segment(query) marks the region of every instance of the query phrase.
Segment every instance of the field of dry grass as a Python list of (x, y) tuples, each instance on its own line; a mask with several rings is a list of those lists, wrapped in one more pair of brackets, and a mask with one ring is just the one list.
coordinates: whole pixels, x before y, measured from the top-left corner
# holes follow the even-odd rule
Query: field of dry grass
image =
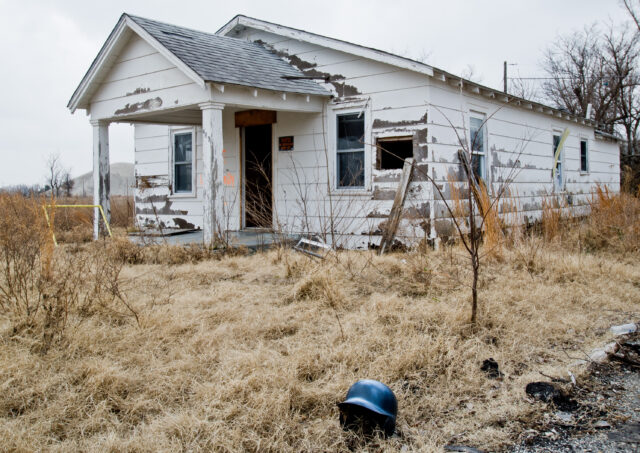
[[(51, 266), (60, 263), (58, 254), (76, 257), (106, 256), (109, 262), (135, 262), (117, 267), (117, 297), (103, 288), (95, 307), (72, 300), (64, 313), (65, 327), (47, 338), (49, 313), (42, 309), (25, 321), (24, 315), (3, 307), (0, 319), (0, 445), (7, 451), (400, 451), (439, 451), (449, 441), (494, 450), (510, 444), (527, 423), (542, 412), (542, 406), (527, 401), (524, 388), (528, 382), (544, 379), (540, 373), (565, 377), (569, 366), (609, 338), (609, 325), (637, 320), (640, 310), (640, 275), (636, 231), (620, 213), (619, 237), (605, 240), (597, 229), (605, 212), (597, 215), (552, 239), (521, 235), (484, 260), (480, 283), (480, 314), (477, 326), (469, 326), (469, 260), (458, 246), (378, 256), (368, 252), (341, 252), (321, 263), (286, 249), (260, 254), (204, 259), (173, 249), (154, 250), (153, 258), (121, 241), (62, 247), (52, 253)], [(386, 382), (399, 397), (398, 437), (366, 440), (340, 429), (336, 403), (342, 399), (350, 385), (362, 377)], [(495, 358), (506, 377), (501, 381), (488, 379), (480, 369), (483, 359)], [(82, 279), (88, 286), (97, 280), (96, 266), (88, 266)], [(41, 346), (44, 337), (51, 344), (45, 351)]]

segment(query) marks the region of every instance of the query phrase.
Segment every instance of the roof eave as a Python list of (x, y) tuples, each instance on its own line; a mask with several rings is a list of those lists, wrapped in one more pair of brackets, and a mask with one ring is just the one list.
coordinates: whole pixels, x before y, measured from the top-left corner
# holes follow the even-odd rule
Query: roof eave
[(89, 106), (82, 102), (87, 91), (92, 82), (103, 66), (107, 57), (118, 41), (126, 29), (126, 15), (122, 14), (116, 25), (109, 35), (107, 39), (96, 56), (69, 100), (67, 106), (71, 111), (71, 113), (75, 113), (76, 109), (81, 108), (86, 108)]
[(552, 107), (507, 93), (496, 89), (479, 84), (439, 69), (434, 68), (434, 78), (446, 83), (454, 82), (463, 84), (463, 88), (469, 89), (476, 94), (498, 100), (501, 100), (506, 103), (512, 103), (524, 109), (528, 109), (542, 113), (547, 113), (565, 120), (576, 122), (593, 127), (597, 124), (592, 120)]
[(464, 86), (474, 87), (477, 93), (485, 93), (496, 99), (502, 99), (507, 103), (513, 100), (522, 108), (550, 114), (566, 120), (593, 127), (597, 124), (592, 120), (568, 113), (558, 109), (533, 101), (522, 98), (488, 87), (478, 84), (429, 65), (382, 51), (289, 27), (241, 15), (237, 15), (215, 33), (218, 35), (226, 35), (239, 25), (265, 31), (331, 48), (396, 66), (433, 77), (437, 79), (454, 79), (462, 82)]
[(264, 31), (271, 32), (284, 36), (322, 46), (332, 48), (336, 50), (381, 62), (431, 76), (433, 76), (433, 69), (430, 65), (386, 52), (337, 39), (257, 19), (241, 15), (237, 15), (230, 21), (218, 30), (215, 34), (225, 35), (238, 25), (242, 25)]

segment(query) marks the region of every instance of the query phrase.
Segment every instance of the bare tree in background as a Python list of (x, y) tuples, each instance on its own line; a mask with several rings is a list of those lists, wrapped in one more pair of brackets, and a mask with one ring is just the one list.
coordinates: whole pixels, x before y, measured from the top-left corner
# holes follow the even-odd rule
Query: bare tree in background
[(46, 185), (48, 185), (51, 191), (52, 195), (59, 196), (62, 184), (62, 180), (64, 171), (61, 164), (60, 155), (56, 153), (51, 153), (47, 159), (47, 166)]
[(518, 77), (514, 77), (509, 79), (509, 85), (508, 90), (509, 94), (528, 100), (537, 102), (541, 101), (538, 87), (533, 80)]
[(629, 14), (634, 22), (640, 32), (640, 0), (623, 0), (623, 4)]
[(586, 28), (581, 32), (559, 37), (546, 51), (542, 66), (550, 78), (542, 84), (542, 92), (549, 101), (575, 115), (586, 117), (589, 103), (592, 107), (590, 118), (597, 122), (600, 128), (610, 132), (618, 131), (623, 134), (629, 146), (622, 155), (637, 154), (637, 132), (640, 113), (638, 102), (640, 79), (639, 65), (640, 59), (639, 33), (626, 27), (620, 27), (610, 23), (603, 34), (595, 24)]
[(477, 74), (475, 66), (471, 64), (467, 64), (467, 65), (462, 72), (462, 77), (467, 80), (477, 83), (482, 83), (482, 77), (478, 74)]
[(70, 171), (71, 170), (65, 169), (63, 172), (61, 180), (62, 180), (61, 185), (62, 190), (63, 190), (66, 197), (71, 197), (73, 188), (74, 188), (75, 182), (72, 177)]

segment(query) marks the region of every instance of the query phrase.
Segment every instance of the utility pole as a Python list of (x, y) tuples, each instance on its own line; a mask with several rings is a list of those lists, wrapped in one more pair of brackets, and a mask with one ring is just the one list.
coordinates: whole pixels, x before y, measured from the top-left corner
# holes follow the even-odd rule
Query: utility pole
[(505, 95), (507, 92), (507, 61), (504, 61), (503, 72), (504, 91)]

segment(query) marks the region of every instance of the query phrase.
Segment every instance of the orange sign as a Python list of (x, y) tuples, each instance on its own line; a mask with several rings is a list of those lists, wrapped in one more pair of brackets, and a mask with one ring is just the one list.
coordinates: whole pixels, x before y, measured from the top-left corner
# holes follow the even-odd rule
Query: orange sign
[(294, 147), (294, 137), (292, 136), (282, 136), (284, 137), (279, 137), (279, 150), (282, 151), (292, 151)]

